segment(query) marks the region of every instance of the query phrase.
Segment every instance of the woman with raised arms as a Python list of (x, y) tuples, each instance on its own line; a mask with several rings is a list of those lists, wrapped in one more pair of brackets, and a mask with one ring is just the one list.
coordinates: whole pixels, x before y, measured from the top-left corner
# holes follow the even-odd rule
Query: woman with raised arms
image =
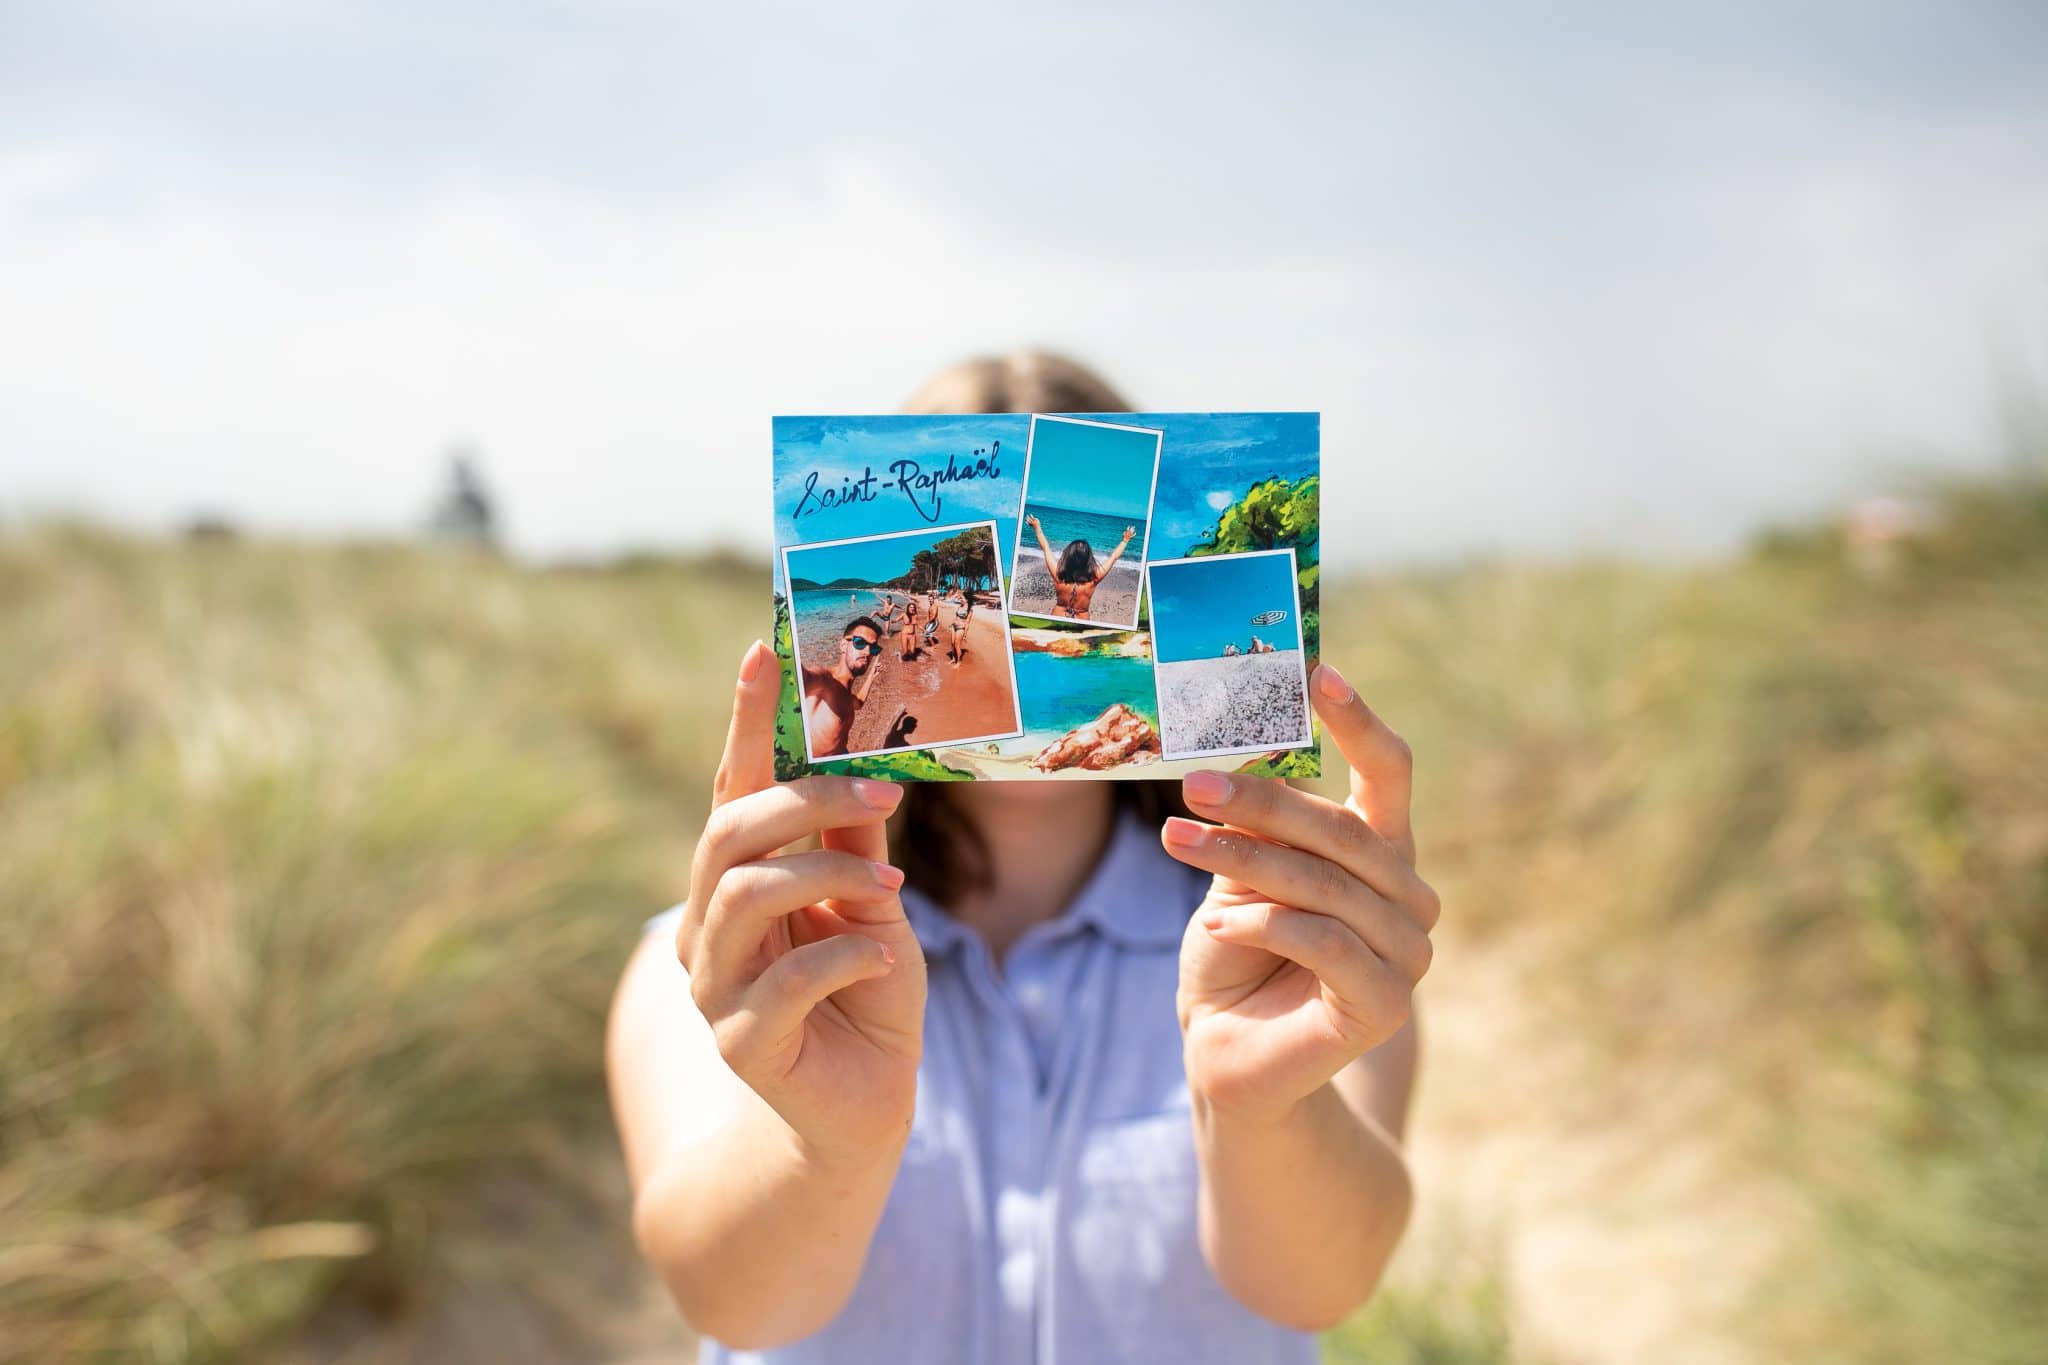
[(1096, 591), (1112, 570), (1136, 534), (1135, 526), (1126, 527), (1118, 544), (1105, 561), (1098, 565), (1093, 547), (1086, 539), (1072, 539), (1056, 557), (1036, 515), (1028, 514), (1023, 518), (1037, 539), (1055, 596), (1055, 615), (1062, 614), (1074, 619), (1086, 619)]

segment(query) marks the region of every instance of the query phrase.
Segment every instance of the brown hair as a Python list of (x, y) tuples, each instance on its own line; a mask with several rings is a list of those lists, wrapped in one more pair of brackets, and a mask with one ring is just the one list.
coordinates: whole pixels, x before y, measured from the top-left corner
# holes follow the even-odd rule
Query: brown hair
[[(1044, 351), (1026, 350), (1003, 356), (971, 359), (945, 369), (924, 384), (905, 406), (905, 412), (934, 414), (1104, 412), (1128, 412), (1132, 405), (1100, 376), (1074, 360)], [(908, 883), (925, 890), (945, 888), (941, 903), (989, 884), (988, 848), (979, 828), (943, 782), (910, 784), (891, 838), (892, 855), (905, 871)], [(1113, 781), (1116, 813), (1128, 812), (1154, 830), (1171, 815), (1190, 816), (1176, 781)]]
[(971, 359), (946, 368), (925, 383), (904, 406), (904, 412), (915, 414), (986, 414), (1011, 413), (1120, 412), (1131, 410), (1125, 399), (1100, 376), (1074, 360), (1048, 352), (1029, 350), (1002, 356)]

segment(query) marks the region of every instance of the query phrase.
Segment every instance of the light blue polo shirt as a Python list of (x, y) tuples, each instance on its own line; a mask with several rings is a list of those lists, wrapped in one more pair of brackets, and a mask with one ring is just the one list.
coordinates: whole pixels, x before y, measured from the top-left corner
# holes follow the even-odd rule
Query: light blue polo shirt
[[(1104, 1365), (1119, 1361), (1305, 1365), (1318, 1359), (1315, 1337), (1267, 1322), (1240, 1305), (1214, 1280), (1197, 1243), (1198, 1175), (1175, 1004), (1180, 940), (1208, 878), (1166, 856), (1155, 833), (1126, 818), (1094, 873), (1066, 913), (1023, 934), (999, 971), (982, 937), (912, 890), (903, 899), (929, 964), (929, 992), (915, 1115), (902, 1163), (851, 1301), (827, 1328), (793, 1345), (765, 1352), (733, 1351), (706, 1341), (704, 1365)], [(656, 921), (672, 932), (674, 911)]]

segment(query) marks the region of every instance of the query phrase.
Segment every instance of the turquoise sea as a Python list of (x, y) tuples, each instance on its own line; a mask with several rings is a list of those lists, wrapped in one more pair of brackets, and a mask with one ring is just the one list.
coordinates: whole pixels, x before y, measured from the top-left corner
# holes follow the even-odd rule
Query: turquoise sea
[(1014, 655), (1025, 730), (1030, 735), (1058, 735), (1093, 719), (1114, 702), (1124, 701), (1156, 727), (1158, 722), (1151, 663), (1147, 660), (1107, 656), (1064, 657), (1031, 651)]
[[(1121, 518), (1034, 502), (1027, 502), (1023, 511), (1040, 519), (1045, 535), (1056, 555), (1073, 539), (1087, 539), (1100, 561), (1114, 550), (1126, 526), (1135, 526), (1136, 532), (1122, 562), (1137, 563), (1144, 550), (1148, 523), (1142, 518)], [(1040, 553), (1029, 527), (1019, 522), (1019, 542), (1027, 556)]]

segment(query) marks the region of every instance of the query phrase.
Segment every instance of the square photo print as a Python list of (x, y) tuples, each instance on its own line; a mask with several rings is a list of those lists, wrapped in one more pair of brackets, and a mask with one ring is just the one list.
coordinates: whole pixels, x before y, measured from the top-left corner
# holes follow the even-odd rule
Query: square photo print
[(1170, 760), (1281, 751), (1313, 745), (1295, 552), (1287, 549), (1153, 562), (1147, 571), (1154, 654), (1154, 673), (1163, 757)]
[(1162, 445), (1161, 430), (1094, 420), (1038, 415), (1030, 419), (1015, 558), (1011, 575), (1010, 609), (1016, 615), (1128, 630), (1135, 629)]
[(783, 552), (806, 757), (811, 763), (1016, 737), (1022, 731), (1019, 698), (999, 572), (996, 525), (989, 521), (785, 547)]

